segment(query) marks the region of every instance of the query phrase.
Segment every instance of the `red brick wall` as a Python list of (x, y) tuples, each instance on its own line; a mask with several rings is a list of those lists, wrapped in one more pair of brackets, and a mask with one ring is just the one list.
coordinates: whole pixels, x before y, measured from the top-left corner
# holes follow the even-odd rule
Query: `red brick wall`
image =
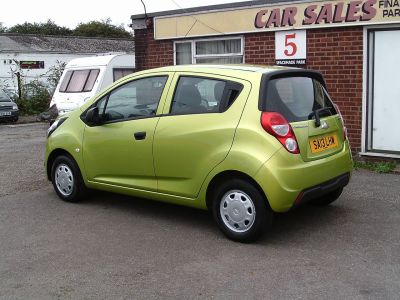
[[(325, 76), (329, 91), (333, 99), (339, 106), (344, 117), (348, 132), (350, 142), (354, 153), (359, 152), (361, 143), (362, 95), (363, 36), (363, 27), (342, 27), (340, 28), (307, 30), (307, 68), (318, 70)], [(169, 40), (163, 41), (154, 41), (153, 28), (139, 30), (135, 30), (136, 64), (138, 70), (164, 66), (173, 64), (173, 41)], [(274, 32), (245, 34), (245, 62), (251, 64), (264, 64), (271, 65), (275, 64)]]
[[(362, 27), (341, 27), (343, 28), (321, 29), (307, 30), (307, 68), (318, 70), (324, 75), (327, 82), (329, 92), (334, 102), (338, 104), (345, 120), (345, 123), (348, 129), (348, 136), (354, 153), (359, 152), (361, 143), (362, 109), (362, 78), (363, 56), (363, 31)], [(245, 62), (251, 64), (265, 64), (270, 65), (275, 63), (274, 32), (266, 33), (245, 34)]]
[(154, 40), (154, 35), (153, 28), (149, 28), (147, 29), (135, 30), (135, 51), (136, 69), (141, 70), (171, 65), (173, 65), (173, 41), (169, 40), (157, 41)]

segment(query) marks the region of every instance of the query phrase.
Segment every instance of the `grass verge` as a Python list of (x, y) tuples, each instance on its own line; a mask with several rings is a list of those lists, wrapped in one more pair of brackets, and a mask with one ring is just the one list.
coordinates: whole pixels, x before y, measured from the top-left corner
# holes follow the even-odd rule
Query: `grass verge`
[(365, 169), (379, 173), (391, 173), (396, 167), (396, 163), (394, 162), (363, 162), (358, 161), (354, 162), (354, 169)]

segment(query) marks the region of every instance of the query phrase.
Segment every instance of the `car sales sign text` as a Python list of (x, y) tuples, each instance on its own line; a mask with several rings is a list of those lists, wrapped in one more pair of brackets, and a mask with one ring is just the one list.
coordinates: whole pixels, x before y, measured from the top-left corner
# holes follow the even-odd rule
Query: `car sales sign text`
[(309, 25), (341, 23), (345, 23), (359, 21), (369, 21), (375, 17), (377, 12), (376, 8), (374, 8), (374, 4), (376, 4), (377, 0), (368, 0), (364, 1), (357, 0), (346, 3), (344, 2), (326, 3), (321, 6), (314, 4), (308, 5), (303, 11), (299, 12), (298, 8), (294, 6), (293, 7), (266, 9), (261, 10), (256, 14), (255, 21), (255, 28), (262, 28), (292, 26), (296, 24)]
[(156, 39), (182, 38), (208, 36), (218, 36), (226, 34), (234, 34), (263, 31), (273, 31), (342, 26), (359, 26), (377, 24), (391, 24), (400, 23), (400, 0), (343, 0), (339, 1), (301, 1), (290, 3), (278, 3), (236, 8), (228, 8), (219, 10), (198, 12), (187, 14), (155, 17), (155, 26), (154, 30)]

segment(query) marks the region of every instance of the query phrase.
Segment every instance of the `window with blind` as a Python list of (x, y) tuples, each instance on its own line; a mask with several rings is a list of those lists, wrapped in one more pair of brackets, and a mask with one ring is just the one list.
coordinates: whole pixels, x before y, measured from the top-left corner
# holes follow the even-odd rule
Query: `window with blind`
[(87, 69), (83, 70), (68, 71), (64, 77), (59, 89), (60, 92), (67, 93), (90, 92), (93, 88), (97, 78), (100, 71), (99, 69)]
[(188, 64), (238, 64), (243, 63), (243, 39), (239, 36), (234, 38), (198, 40), (180, 41), (174, 43), (175, 49), (175, 65)]
[(113, 71), (113, 80), (114, 82), (126, 76), (135, 72), (135, 69), (131, 68), (114, 68)]

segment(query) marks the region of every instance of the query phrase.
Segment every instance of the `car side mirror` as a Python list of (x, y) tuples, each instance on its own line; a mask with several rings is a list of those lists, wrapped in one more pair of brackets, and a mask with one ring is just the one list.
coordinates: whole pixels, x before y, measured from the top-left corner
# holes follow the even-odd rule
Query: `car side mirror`
[(95, 107), (91, 108), (86, 112), (85, 119), (86, 122), (91, 125), (97, 125), (101, 123), (101, 118), (99, 114), (99, 109), (98, 107)]

